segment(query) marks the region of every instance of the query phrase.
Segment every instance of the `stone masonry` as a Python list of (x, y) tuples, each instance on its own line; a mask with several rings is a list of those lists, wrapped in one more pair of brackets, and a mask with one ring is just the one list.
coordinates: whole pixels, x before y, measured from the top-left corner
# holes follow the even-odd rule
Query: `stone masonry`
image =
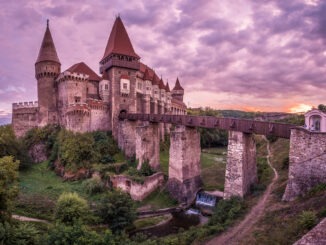
[(305, 235), (299, 240), (292, 245), (322, 245), (326, 244), (326, 218), (324, 218), (320, 223)]
[(295, 128), (291, 130), (290, 150), (289, 157), (289, 176), (286, 189), (282, 199), (285, 201), (290, 201), (296, 198), (297, 196), (302, 195), (314, 186), (321, 183), (326, 183), (326, 133), (314, 132), (308, 131), (303, 128)]
[(242, 197), (246, 195), (250, 190), (250, 186), (256, 182), (257, 182), (256, 155), (256, 146), (254, 138), (252, 134), (248, 134), (240, 132), (230, 131), (229, 130), (228, 151), (225, 178), (224, 195), (224, 199), (228, 199), (232, 196), (238, 196)]
[(136, 158), (138, 161), (138, 167), (136, 168), (140, 169), (142, 165), (145, 161), (148, 161), (149, 165), (154, 169), (158, 170), (160, 165), (159, 160), (159, 153), (160, 147), (159, 142), (159, 132), (158, 125), (157, 123), (153, 123), (145, 126), (140, 126), (136, 127)]
[(169, 167), (169, 178), (167, 188), (173, 197), (179, 201), (187, 203), (191, 202), (201, 185), (200, 170), (200, 156), (201, 152), (200, 147), (200, 136), (197, 129), (183, 126), (176, 126), (175, 130), (171, 132), (170, 136)]
[(127, 157), (132, 157), (136, 152), (136, 130), (137, 122), (133, 121), (123, 120), (125, 121), (119, 121), (118, 128), (117, 126), (118, 136), (118, 145), (120, 149), (124, 152)]

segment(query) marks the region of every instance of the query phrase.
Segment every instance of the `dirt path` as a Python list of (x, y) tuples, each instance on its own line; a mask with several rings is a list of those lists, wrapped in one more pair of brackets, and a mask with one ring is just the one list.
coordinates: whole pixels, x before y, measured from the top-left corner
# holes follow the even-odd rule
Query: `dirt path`
[(249, 232), (252, 227), (259, 219), (262, 215), (265, 209), (268, 198), (271, 194), (272, 188), (278, 178), (278, 174), (275, 168), (271, 165), (270, 158), (271, 154), (270, 149), (270, 145), (265, 136), (264, 138), (267, 143), (267, 148), (268, 152), (267, 159), (268, 163), (274, 172), (274, 177), (272, 181), (268, 186), (265, 192), (258, 202), (240, 223), (234, 227), (231, 228), (224, 233), (219, 236), (214, 238), (205, 244), (208, 245), (233, 245), (240, 244), (243, 237)]
[(24, 216), (16, 215), (12, 215), (12, 218), (20, 221), (29, 222), (37, 222), (41, 223), (50, 224), (48, 221), (34, 218), (32, 218)]

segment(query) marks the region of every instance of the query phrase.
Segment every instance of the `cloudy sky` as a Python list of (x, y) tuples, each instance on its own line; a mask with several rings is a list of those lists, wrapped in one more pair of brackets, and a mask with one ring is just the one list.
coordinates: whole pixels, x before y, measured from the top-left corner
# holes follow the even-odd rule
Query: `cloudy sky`
[(156, 72), (173, 86), (177, 75), (186, 91), (185, 101), (190, 107), (207, 106), (224, 109), (236, 109), (260, 111), (303, 111), (311, 106), (326, 102), (326, 1), (320, 0), (190, 0), (127, 0), (123, 1), (99, 0), (18, 0), (12, 1), (0, 0), (0, 118), (10, 116), (12, 102), (37, 100), (36, 81), (34, 77), (34, 66), (46, 26), (46, 19), (50, 18), (50, 27), (63, 70), (80, 61), (85, 61), (93, 70), (98, 71), (98, 62), (102, 58), (109, 34), (116, 16), (120, 14), (132, 41), (135, 50), (141, 57), (142, 62), (154, 68)]

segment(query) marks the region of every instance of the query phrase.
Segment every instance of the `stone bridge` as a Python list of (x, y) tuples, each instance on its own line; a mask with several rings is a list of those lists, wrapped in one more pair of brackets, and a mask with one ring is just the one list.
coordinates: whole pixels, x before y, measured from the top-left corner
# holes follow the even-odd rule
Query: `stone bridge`
[[(128, 156), (135, 155), (139, 162), (139, 169), (143, 162), (148, 161), (153, 168), (159, 168), (159, 143), (162, 138), (162, 129), (168, 132), (173, 128), (170, 134), (169, 169), (169, 178), (167, 187), (171, 194), (180, 202), (188, 203), (193, 199), (196, 192), (201, 185), (200, 170), (200, 136), (197, 130), (198, 127), (223, 129), (229, 132), (224, 191), (224, 198), (229, 198), (234, 195), (244, 197), (250, 190), (250, 186), (257, 182), (256, 153), (256, 146), (253, 134), (267, 135), (290, 139), (290, 157), (289, 180), (283, 200), (292, 200), (298, 195), (302, 194), (316, 184), (326, 182), (326, 167), (324, 163), (326, 159), (326, 134), (311, 132), (299, 127), (289, 124), (241, 119), (206, 116), (173, 115), (159, 114), (142, 114), (122, 112), (119, 116), (120, 121), (119, 126), (118, 144)], [(319, 147), (320, 151), (315, 154), (315, 147)], [(311, 160), (307, 161), (308, 155)]]

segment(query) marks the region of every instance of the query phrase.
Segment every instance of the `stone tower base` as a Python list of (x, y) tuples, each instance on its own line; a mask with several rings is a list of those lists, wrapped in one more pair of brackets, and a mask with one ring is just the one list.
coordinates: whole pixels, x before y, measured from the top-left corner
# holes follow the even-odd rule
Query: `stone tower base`
[(326, 183), (326, 133), (312, 132), (299, 128), (291, 129), (289, 161), (289, 177), (285, 192), (282, 198), (283, 201), (290, 201), (294, 199), (298, 196), (303, 195), (314, 186), (322, 183)]
[(197, 192), (202, 185), (202, 182), (200, 176), (197, 176), (190, 179), (185, 180), (182, 182), (174, 178), (168, 180), (167, 187), (166, 187), (172, 197), (181, 203), (187, 203), (187, 204), (191, 203), (194, 199)]
[(169, 178), (168, 182), (167, 187), (172, 196), (180, 202), (184, 202), (188, 203), (192, 201), (197, 191), (201, 187), (200, 172), (200, 136), (195, 128), (190, 128), (183, 126), (176, 126), (175, 130), (171, 132), (170, 137), (170, 143), (169, 174)]

